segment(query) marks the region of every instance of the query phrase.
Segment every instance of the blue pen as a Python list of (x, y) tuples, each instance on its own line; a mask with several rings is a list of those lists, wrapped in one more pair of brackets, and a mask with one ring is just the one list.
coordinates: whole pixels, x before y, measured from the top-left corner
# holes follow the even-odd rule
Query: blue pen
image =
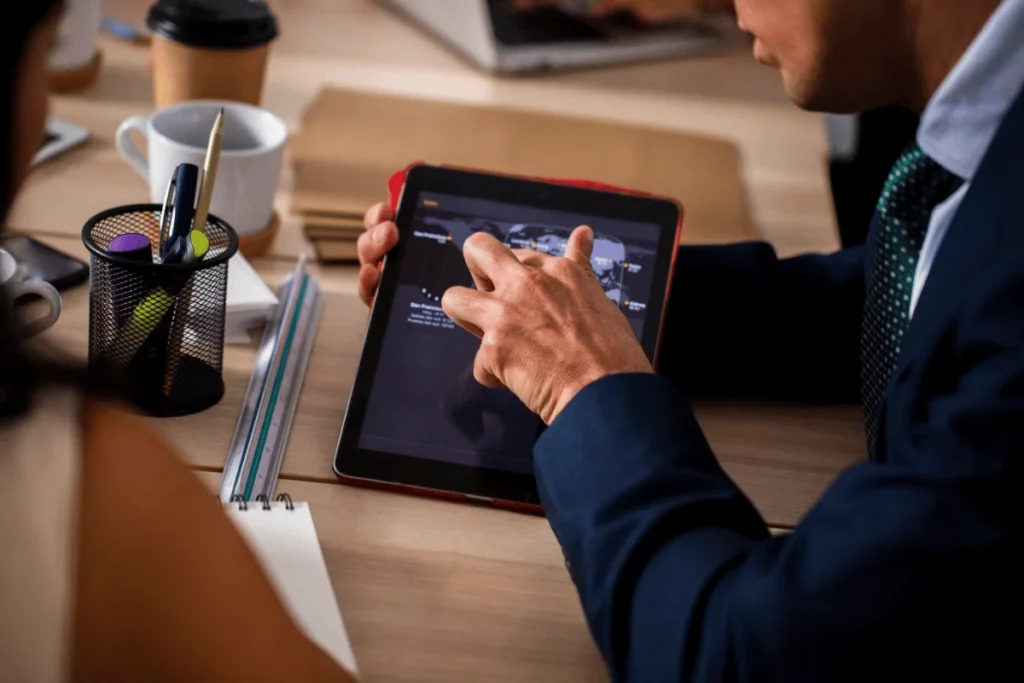
[(103, 19), (102, 26), (103, 30), (110, 35), (118, 39), (139, 44), (148, 44), (150, 40), (149, 36), (145, 33), (131, 24), (108, 17)]
[(161, 234), (160, 256), (164, 263), (178, 263), (184, 258), (187, 250), (187, 239), (192, 227), (195, 210), (195, 202), (198, 189), (199, 169), (195, 164), (182, 163), (176, 169), (169, 184), (167, 201), (162, 219)]

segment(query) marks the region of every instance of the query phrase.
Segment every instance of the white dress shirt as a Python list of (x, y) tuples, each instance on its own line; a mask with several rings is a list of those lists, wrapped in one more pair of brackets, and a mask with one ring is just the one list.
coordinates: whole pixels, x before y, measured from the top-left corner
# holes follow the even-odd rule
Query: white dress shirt
[(970, 186), (971, 182), (1008, 111), (1024, 88), (1024, 0), (1003, 0), (985, 26), (929, 102), (923, 115), (917, 136), (918, 143), (926, 154), (946, 169), (964, 179), (964, 185), (946, 201), (936, 207), (931, 217), (916, 270), (911, 300), (912, 315), (942, 242)]

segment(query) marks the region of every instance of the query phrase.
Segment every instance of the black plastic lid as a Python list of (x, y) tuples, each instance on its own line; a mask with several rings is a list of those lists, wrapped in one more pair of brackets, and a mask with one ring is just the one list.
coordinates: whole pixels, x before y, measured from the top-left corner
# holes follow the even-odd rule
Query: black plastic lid
[(269, 43), (278, 36), (278, 23), (264, 0), (159, 0), (150, 8), (147, 18), (147, 25), (155, 34), (176, 42), (197, 47), (233, 49), (241, 49), (255, 47)]

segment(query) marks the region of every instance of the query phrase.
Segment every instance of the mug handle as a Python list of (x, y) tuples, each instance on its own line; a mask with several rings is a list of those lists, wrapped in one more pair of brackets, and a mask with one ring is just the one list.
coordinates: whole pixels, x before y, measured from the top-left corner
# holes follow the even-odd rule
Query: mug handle
[(122, 122), (116, 133), (115, 139), (118, 152), (128, 163), (144, 180), (149, 181), (148, 162), (131, 139), (131, 133), (136, 130), (146, 136), (149, 118), (147, 116), (137, 115), (129, 118)]
[(53, 326), (58, 320), (62, 310), (62, 299), (57, 290), (49, 283), (39, 280), (25, 280), (13, 284), (11, 288), (13, 296), (17, 298), (26, 294), (35, 294), (46, 300), (50, 306), (50, 313), (26, 324), (17, 330), (15, 334), (19, 338), (24, 339), (37, 335)]

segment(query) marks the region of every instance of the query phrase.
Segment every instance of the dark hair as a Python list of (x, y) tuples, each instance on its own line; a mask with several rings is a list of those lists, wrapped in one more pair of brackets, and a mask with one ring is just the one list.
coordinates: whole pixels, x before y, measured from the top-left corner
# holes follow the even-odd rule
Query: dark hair
[[(19, 77), (30, 37), (60, 4), (62, 0), (33, 0), (19, 5), (17, 11), (8, 12), (0, 24), (0, 230), (6, 226), (6, 219), (15, 194), (15, 152), (14, 148)], [(13, 334), (14, 313), (7, 297), (0, 291), (0, 419), (22, 414), (28, 406), (32, 388), (38, 376)]]

